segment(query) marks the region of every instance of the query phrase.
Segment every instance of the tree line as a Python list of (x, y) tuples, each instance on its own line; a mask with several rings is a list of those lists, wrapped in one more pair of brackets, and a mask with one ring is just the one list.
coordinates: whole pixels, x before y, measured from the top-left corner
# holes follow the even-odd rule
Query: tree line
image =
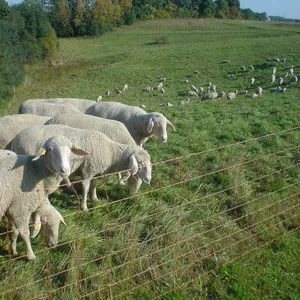
[(263, 20), (267, 17), (265, 13), (259, 14), (254, 12), (250, 9), (240, 9), (240, 0), (117, 0), (26, 0), (19, 5), (8, 6), (5, 0), (0, 0), (0, 105), (12, 97), (15, 87), (24, 81), (24, 64), (39, 61), (50, 55), (57, 49), (57, 37), (95, 36), (100, 35), (118, 26), (125, 24), (131, 24), (138, 20), (145, 20), (161, 18), (222, 18)]

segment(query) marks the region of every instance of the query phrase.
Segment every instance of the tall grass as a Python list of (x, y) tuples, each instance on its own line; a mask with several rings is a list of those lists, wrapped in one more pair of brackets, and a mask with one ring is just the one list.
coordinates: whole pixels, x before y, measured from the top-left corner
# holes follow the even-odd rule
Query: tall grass
[[(11, 297), (23, 299), (38, 296), (55, 299), (70, 299), (86, 295), (90, 299), (120, 298), (125, 299), (149, 299), (167, 293), (162, 299), (297, 299), (299, 292), (299, 231), (285, 235), (299, 227), (299, 199), (299, 129), (261, 138), (266, 135), (299, 126), (300, 98), (299, 84), (289, 86), (285, 94), (270, 94), (271, 67), (277, 66), (277, 74), (284, 74), (288, 65), (300, 66), (298, 27), (259, 22), (212, 20), (180, 20), (147, 21), (120, 28), (100, 38), (60, 39), (60, 52), (46, 64), (26, 67), (27, 82), (17, 89), (14, 102), (3, 114), (16, 113), (19, 103), (30, 98), (67, 97), (95, 99), (108, 89), (112, 91), (128, 82), (129, 90), (122, 94), (103, 98), (107, 101), (117, 101), (133, 105), (145, 104), (148, 111), (161, 111), (176, 127), (177, 132), (170, 132), (167, 145), (153, 139), (145, 145), (154, 163), (152, 185), (141, 187), (141, 195), (129, 197), (126, 187), (117, 185), (113, 176), (99, 181), (98, 190), (101, 201), (89, 204), (92, 210), (82, 213), (78, 209), (77, 196), (56, 192), (51, 201), (63, 214), (69, 226), (60, 230), (60, 246), (54, 249), (46, 249), (38, 238), (32, 242), (38, 258), (35, 263), (26, 263), (20, 259), (10, 260), (4, 251), (1, 264), (1, 292), (45, 278), (41, 281), (3, 295), (4, 299)], [(239, 95), (235, 101), (220, 100), (213, 102), (204, 102), (194, 97), (189, 104), (178, 105), (179, 100), (185, 99), (191, 84), (204, 87), (209, 81), (215, 84), (218, 90), (231, 91), (236, 89), (254, 92), (257, 86), (264, 87), (263, 97), (248, 99)], [(142, 93), (143, 87), (157, 84), (156, 76), (161, 74), (167, 78), (164, 86), (166, 93)], [(266, 57), (287, 57), (287, 64), (266, 63)], [(255, 71), (239, 72), (240, 65), (255, 66)], [(250, 86), (249, 80), (252, 76), (256, 78), (255, 86)], [(18, 247), (24, 255), (23, 242), (18, 242)], [(235, 73), (235, 79), (229, 80), (225, 75)], [(221, 64), (222, 59), (230, 59), (230, 64)], [(3, 251), (7, 246), (4, 238), (1, 242)], [(194, 70), (200, 70), (198, 77), (193, 75)], [(269, 245), (268, 241), (284, 236)], [(169, 159), (174, 159), (169, 162), (154, 164)], [(257, 249), (244, 257), (250, 249)], [(193, 153), (199, 154), (178, 159)], [(165, 106), (169, 101), (174, 107)]]

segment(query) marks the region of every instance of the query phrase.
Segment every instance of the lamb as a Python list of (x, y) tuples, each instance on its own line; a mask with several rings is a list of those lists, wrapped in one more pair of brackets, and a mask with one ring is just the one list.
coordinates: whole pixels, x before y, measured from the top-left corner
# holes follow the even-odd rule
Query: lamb
[(204, 100), (213, 100), (218, 98), (218, 93), (214, 92), (208, 92), (210, 93), (203, 94), (203, 95), (201, 99)]
[(99, 95), (97, 98), (97, 102), (101, 102), (103, 98), (102, 95)]
[(71, 104), (64, 104), (44, 103), (25, 103), (27, 104), (22, 103), (20, 107), (19, 113), (22, 114), (28, 114), (44, 116), (53, 117), (62, 114), (72, 113), (75, 114), (83, 114), (76, 107)]
[(256, 92), (257, 95), (261, 96), (263, 91), (264, 90), (260, 87), (257, 87)]
[[(83, 192), (80, 206), (83, 210), (87, 210), (87, 195), (90, 188), (92, 200), (97, 200), (96, 185), (96, 179), (92, 179), (96, 176), (107, 174), (114, 172), (120, 172), (129, 169), (123, 181), (130, 178), (129, 185), (129, 189), (131, 193), (136, 193), (142, 182), (150, 185), (152, 168), (149, 153), (138, 145), (131, 145), (121, 144), (110, 139), (104, 134), (100, 132), (92, 130), (83, 130), (61, 125), (48, 125), (46, 126), (37, 126), (25, 129), (16, 136), (12, 143), (12, 150), (18, 153), (31, 153), (35, 152), (41, 140), (57, 134), (63, 135), (71, 141), (84, 147), (90, 154), (84, 157), (80, 157), (73, 161), (69, 173), (74, 176), (78, 175), (82, 178)], [(131, 179), (130, 176), (136, 176)]]
[[(25, 244), (26, 248), (26, 253), (28, 260), (34, 260), (35, 256), (31, 247), (29, 235), (29, 222), (32, 213), (37, 212), (37, 216), (41, 218), (45, 226), (46, 240), (50, 246), (56, 245), (58, 237), (59, 220), (63, 220), (61, 216), (55, 208), (51, 206), (47, 198), (48, 194), (57, 189), (62, 179), (67, 178), (70, 174), (70, 155), (71, 151), (79, 155), (87, 155), (85, 151), (73, 145), (68, 139), (63, 136), (53, 136), (44, 142), (45, 138), (40, 139), (42, 142), (37, 145), (37, 150), (42, 143), (42, 146), (35, 156), (13, 154), (4, 150), (5, 154), (0, 156), (0, 167), (1, 171), (0, 176), (1, 185), (0, 194), (1, 203), (0, 212), (0, 218), (5, 214), (13, 231), (11, 245), (13, 255), (17, 255), (16, 246), (16, 242), (19, 232)], [(36, 222), (33, 237), (39, 232), (39, 226)]]
[[(27, 103), (43, 103), (62, 104), (70, 104), (74, 106), (80, 111), (84, 113), (87, 108), (92, 105), (96, 103), (96, 101), (86, 99), (74, 98), (51, 98), (47, 99), (31, 99), (24, 101), (20, 106), (20, 110), (22, 106), (26, 106)], [(103, 97), (99, 96), (97, 100), (97, 102), (101, 101)]]
[(174, 125), (166, 118), (162, 114), (155, 112), (148, 113), (139, 107), (126, 105), (121, 103), (115, 102), (101, 102), (103, 103), (98, 103), (92, 106), (87, 109), (86, 114), (104, 118), (109, 119), (116, 120), (122, 122), (127, 128), (131, 135), (138, 145), (142, 147), (147, 140), (154, 135), (159, 138), (163, 142), (167, 142), (167, 128), (169, 128), (176, 132)]
[(0, 118), (0, 149), (10, 149), (10, 144), (13, 138), (21, 131), (26, 128), (31, 126), (40, 125), (44, 124), (48, 119), (49, 121), (49, 117), (40, 116), (27, 114), (22, 114), (20, 115), (8, 115)]

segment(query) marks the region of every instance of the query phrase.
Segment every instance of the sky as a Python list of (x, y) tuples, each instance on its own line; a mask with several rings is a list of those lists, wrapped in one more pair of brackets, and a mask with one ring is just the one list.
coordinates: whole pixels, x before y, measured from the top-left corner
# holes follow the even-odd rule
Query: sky
[[(293, 18), (300, 19), (300, 0), (240, 0), (241, 9), (250, 8), (252, 11), (260, 13), (265, 12), (270, 16), (279, 16), (289, 18)], [(22, 0), (5, 0), (10, 4), (14, 4), (22, 2)]]
[(253, 11), (259, 13), (266, 12), (268, 16), (279, 16), (289, 18), (300, 19), (300, 0), (240, 0), (240, 5), (242, 9), (249, 8)]

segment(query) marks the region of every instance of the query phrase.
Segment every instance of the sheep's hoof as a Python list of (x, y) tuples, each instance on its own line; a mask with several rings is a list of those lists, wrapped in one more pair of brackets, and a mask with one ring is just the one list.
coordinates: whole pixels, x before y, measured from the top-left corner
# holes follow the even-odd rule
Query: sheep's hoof
[(13, 256), (17, 256), (18, 254), (18, 252), (13, 250), (12, 249), (12, 254)]
[(100, 200), (96, 197), (92, 197), (92, 201), (97, 201)]
[(27, 256), (28, 261), (31, 261), (36, 260), (36, 257), (33, 253), (28, 255)]
[(84, 211), (88, 211), (88, 207), (86, 206), (81, 206), (81, 210)]

